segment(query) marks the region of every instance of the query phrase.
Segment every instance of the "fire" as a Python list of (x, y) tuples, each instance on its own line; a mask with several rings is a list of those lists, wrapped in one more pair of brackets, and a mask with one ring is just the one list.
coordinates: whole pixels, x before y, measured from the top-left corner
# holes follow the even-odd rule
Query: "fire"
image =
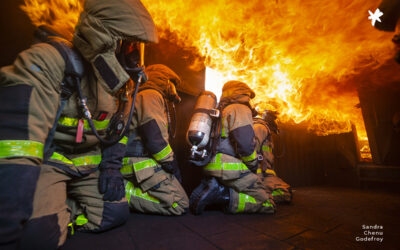
[[(358, 83), (353, 77), (366, 71), (376, 69), (393, 56), (391, 40), (392, 34), (375, 30), (368, 19), (368, 10), (375, 10), (378, 4), (377, 0), (338, 0), (330, 1), (308, 0), (271, 0), (267, 1), (255, 0), (244, 1), (234, 0), (218, 0), (210, 1), (188, 0), (153, 1), (141, 0), (152, 15), (162, 37), (172, 40), (183, 48), (192, 50), (200, 59), (197, 64), (191, 65), (193, 69), (208, 67), (220, 73), (219, 80), (211, 84), (220, 88), (225, 81), (233, 79), (241, 80), (249, 84), (257, 93), (255, 101), (260, 109), (271, 108), (280, 111), (280, 122), (306, 123), (310, 130), (322, 135), (347, 132), (355, 125), (360, 139), (367, 137), (361, 112), (356, 106), (359, 102), (356, 89)], [(24, 8), (35, 25), (47, 24), (56, 31), (65, 31), (70, 37), (81, 10), (83, 0), (25, 0)]]
[(83, 8), (83, 0), (24, 0), (25, 4), (20, 7), (26, 12), (33, 24), (38, 27), (42, 25), (45, 25), (68, 40), (72, 40), (75, 25), (78, 22), (79, 16)]
[(214, 85), (213, 89), (220, 88), (226, 80), (237, 79), (246, 82), (255, 90), (257, 95), (255, 101), (260, 109), (271, 108), (279, 110), (281, 122), (307, 123), (309, 129), (321, 135), (346, 132), (352, 130), (352, 123), (356, 126), (360, 140), (367, 137), (360, 108), (355, 108), (359, 101), (356, 89), (358, 83), (353, 80), (353, 76), (370, 69), (378, 67), (393, 56), (391, 34), (375, 30), (368, 19), (368, 10), (375, 10), (379, 2), (374, 0), (338, 0), (330, 1), (308, 0), (281, 0), (269, 1), (251, 0), (247, 1), (231, 0), (201, 1), (195, 0), (177, 1), (157, 1), (143, 0), (144, 5), (148, 8), (160, 30), (160, 35), (170, 39), (169, 32), (176, 33), (177, 43), (186, 48), (191, 48), (204, 59), (204, 65), (223, 75), (211, 85), (208, 81), (207, 86)]

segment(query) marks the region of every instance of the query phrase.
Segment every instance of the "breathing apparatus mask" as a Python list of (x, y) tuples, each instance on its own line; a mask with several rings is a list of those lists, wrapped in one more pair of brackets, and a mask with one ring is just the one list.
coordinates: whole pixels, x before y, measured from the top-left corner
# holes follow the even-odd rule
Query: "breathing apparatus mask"
[(132, 119), (134, 108), (135, 99), (140, 85), (147, 81), (147, 77), (144, 71), (144, 43), (133, 41), (125, 41), (119, 40), (116, 45), (115, 56), (117, 58), (117, 62), (130, 77), (126, 83), (115, 92), (114, 96), (116, 97), (117, 107), (118, 107), (117, 111), (112, 117), (106, 131), (106, 138), (102, 138), (97, 132), (93, 123), (90, 112), (86, 104), (86, 98), (83, 97), (81, 91), (79, 91), (83, 112), (92, 130), (92, 131), (101, 142), (106, 145), (115, 143), (122, 139), (128, 129)]

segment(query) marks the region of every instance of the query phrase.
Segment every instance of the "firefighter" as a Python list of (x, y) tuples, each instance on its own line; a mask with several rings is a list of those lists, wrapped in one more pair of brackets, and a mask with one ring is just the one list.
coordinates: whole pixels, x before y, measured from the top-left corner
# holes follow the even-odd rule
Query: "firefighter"
[(274, 161), (274, 156), (273, 152), (274, 146), (272, 138), (273, 133), (277, 135), (279, 133), (279, 129), (275, 121), (278, 113), (270, 110), (266, 110), (263, 114), (262, 118), (254, 118), (254, 129), (256, 140), (256, 146), (257, 152), (259, 156), (260, 162), (257, 171), (258, 176), (261, 178), (269, 193), (271, 193), (273, 199), (276, 204), (286, 202), (291, 202), (292, 196), (291, 187), (280, 178), (276, 174), (273, 167)]
[[(124, 155), (125, 140), (111, 144), (101, 144), (96, 134), (105, 135), (107, 126), (117, 109), (116, 96), (130, 78), (142, 78), (140, 70), (126, 71), (131, 65), (124, 67), (117, 58), (116, 48), (121, 48), (120, 44), (130, 44), (132, 50), (120, 52), (127, 57), (136, 46), (138, 41), (147, 42), (156, 42), (158, 38), (152, 18), (139, 0), (86, 0), (78, 23), (72, 38), (73, 49), (65, 50), (62, 44), (69, 44), (65, 39), (58, 38), (49, 42), (39, 43), (20, 53), (13, 65), (1, 69), (0, 74), (0, 242), (0, 248), (21, 249), (55, 249), (63, 244), (66, 239), (68, 228), (72, 231), (78, 227), (82, 230), (89, 232), (100, 232), (124, 223), (129, 215), (129, 209), (125, 194), (123, 179), (120, 169), (123, 155), (113, 158), (119, 152), (114, 149), (121, 149)], [(46, 140), (51, 137), (53, 127), (55, 131), (50, 150), (43, 152), (47, 147)], [(65, 91), (66, 83), (74, 83), (78, 86)], [(80, 62), (85, 66), (83, 73), (78, 70)], [(71, 57), (72, 50), (78, 53)], [(95, 129), (90, 130), (90, 121)], [(70, 98), (64, 97), (69, 93)]]
[(253, 126), (253, 109), (250, 104), (250, 100), (255, 97), (255, 94), (245, 83), (238, 81), (230, 81), (224, 84), (222, 91), (221, 100), (219, 106), (222, 114), (220, 122), (220, 134), (216, 140), (216, 149), (210, 162), (204, 168), (205, 176), (198, 187), (193, 191), (190, 197), (190, 205), (191, 211), (195, 214), (200, 214), (208, 205), (216, 205), (221, 206), (227, 213), (274, 213), (275, 209), (275, 205), (267, 193), (265, 188), (260, 179), (256, 174), (257, 164), (254, 133)]
[(136, 212), (166, 215), (181, 215), (188, 209), (189, 203), (188, 198), (180, 183), (181, 179), (180, 172), (175, 155), (169, 143), (169, 138), (172, 137), (170, 115), (168, 104), (180, 103), (180, 98), (176, 91), (176, 86), (180, 83), (180, 79), (178, 75), (165, 65), (157, 64), (147, 67), (145, 71), (148, 77), (148, 81), (140, 87), (135, 106), (135, 113), (132, 123), (132, 133), (129, 137), (126, 155), (124, 159), (124, 165), (121, 171), (125, 177), (125, 184), (126, 196), (129, 202), (131, 209)]

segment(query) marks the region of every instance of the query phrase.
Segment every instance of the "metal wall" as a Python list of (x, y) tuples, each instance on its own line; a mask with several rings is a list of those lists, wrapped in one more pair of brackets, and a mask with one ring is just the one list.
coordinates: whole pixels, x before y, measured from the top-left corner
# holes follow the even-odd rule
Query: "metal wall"
[(303, 127), (299, 125), (284, 125), (280, 124), (281, 131), (280, 135), (274, 137), (276, 161), (275, 159), (275, 166), (277, 174), (285, 181), (294, 186), (326, 185), (351, 186), (358, 186), (358, 178), (357, 167), (358, 159), (357, 146), (354, 133), (352, 132), (342, 134), (325, 136), (318, 136), (309, 132)]

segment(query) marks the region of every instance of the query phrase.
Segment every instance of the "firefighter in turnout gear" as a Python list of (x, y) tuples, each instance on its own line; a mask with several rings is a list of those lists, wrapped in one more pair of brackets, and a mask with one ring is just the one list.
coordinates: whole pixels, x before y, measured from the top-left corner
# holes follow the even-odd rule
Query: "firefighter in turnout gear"
[(211, 160), (204, 168), (204, 172), (205, 176), (200, 184), (192, 193), (190, 197), (190, 205), (191, 211), (195, 214), (200, 214), (208, 205), (220, 205), (227, 213), (275, 213), (275, 207), (259, 177), (256, 175), (257, 163), (253, 125), (253, 109), (250, 104), (250, 100), (255, 97), (255, 93), (244, 83), (239, 81), (229, 81), (223, 85), (221, 100), (219, 106), (222, 115), (220, 119), (219, 129), (220, 133), (214, 138), (216, 147)]
[(263, 114), (262, 118), (254, 118), (254, 129), (256, 140), (256, 149), (259, 156), (259, 166), (257, 170), (258, 176), (261, 178), (269, 193), (271, 193), (273, 199), (275, 203), (290, 202), (292, 197), (291, 187), (280, 178), (276, 174), (273, 166), (274, 162), (274, 158), (273, 151), (274, 147), (272, 138), (272, 134), (279, 134), (279, 130), (275, 120), (276, 120), (277, 116), (277, 112), (266, 110)]
[(169, 115), (168, 102), (175, 103), (179, 103), (180, 99), (175, 88), (180, 82), (180, 78), (170, 69), (164, 65), (156, 64), (146, 68), (146, 73), (148, 77), (148, 81), (140, 88), (135, 105), (135, 113), (132, 123), (132, 129), (133, 131), (129, 137), (126, 155), (124, 159), (124, 165), (121, 171), (126, 179), (125, 183), (126, 195), (132, 210), (136, 212), (166, 215), (181, 215), (188, 209), (189, 205), (188, 198), (180, 183), (181, 179), (177, 161), (169, 143), (169, 139), (170, 135), (169, 131), (171, 127)]
[[(73, 37), (68, 39), (56, 38), (36, 44), (19, 54), (13, 65), (2, 68), (0, 72), (0, 243), (0, 249), (56, 249), (65, 242), (69, 226), (88, 232), (100, 232), (124, 223), (129, 215), (129, 209), (125, 194), (123, 179), (120, 171), (127, 138), (112, 144), (100, 143), (101, 138), (105, 138), (107, 127), (117, 108), (116, 99), (119, 92), (131, 78), (135, 78), (134, 72), (127, 72), (117, 58), (116, 49), (122, 43), (154, 42), (158, 40), (153, 19), (139, 0), (86, 0)], [(70, 93), (65, 89), (67, 84), (75, 84)], [(80, 66), (84, 66), (84, 70), (79, 70)], [(49, 137), (52, 144), (47, 144)]]

